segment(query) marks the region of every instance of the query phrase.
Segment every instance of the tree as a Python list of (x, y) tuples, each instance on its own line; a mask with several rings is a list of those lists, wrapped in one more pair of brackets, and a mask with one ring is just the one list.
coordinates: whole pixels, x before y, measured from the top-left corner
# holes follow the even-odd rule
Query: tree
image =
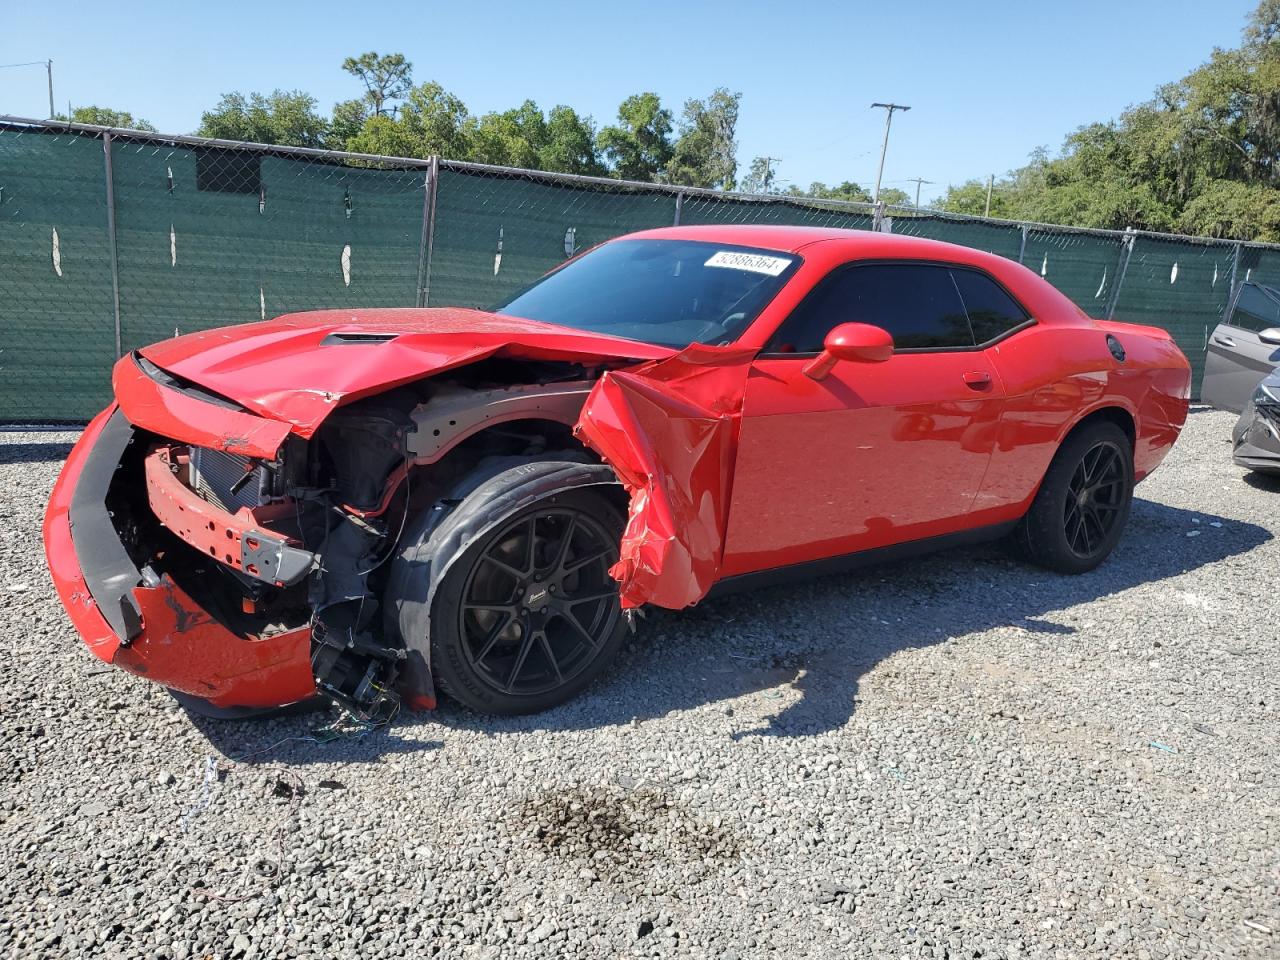
[(545, 127), (547, 136), (546, 143), (539, 149), (539, 169), (597, 176), (603, 175), (607, 172), (599, 157), (596, 147), (596, 136), (594, 124), (590, 117), (582, 117), (569, 106), (559, 105), (550, 110)]
[(736, 128), (742, 93), (731, 93), (725, 88), (718, 88), (705, 100), (691, 99), (685, 103), (680, 132), (667, 167), (667, 180), (673, 184), (733, 190), (736, 183)]
[(94, 106), (73, 107), (69, 116), (65, 114), (57, 114), (56, 119), (66, 121), (125, 129), (155, 132), (156, 128), (145, 120), (134, 117), (129, 111), (119, 111), (111, 108)]
[[(1214, 49), (1206, 62), (1178, 81), (1161, 85), (1150, 100), (1126, 110), (1117, 120), (1085, 125), (1069, 135), (1056, 157), (1038, 148), (1028, 164), (999, 179), (993, 191), (991, 213), (1000, 216), (1090, 227), (1172, 230), (1242, 239), (1280, 239), (1276, 197), (1280, 194), (1280, 0), (1263, 0), (1250, 17), (1239, 49)], [(985, 201), (985, 185), (975, 181), (949, 190), (942, 204), (946, 210), (981, 214)]]
[(816, 199), (835, 200), (857, 202), (871, 202), (871, 197), (870, 193), (857, 184), (849, 181), (845, 181), (835, 187), (829, 187), (821, 182), (812, 182), (807, 190), (792, 184), (785, 193), (790, 196)]
[(375, 115), (367, 118), (358, 133), (347, 140), (347, 148), (353, 151), (401, 157), (426, 158), (434, 154), (453, 159), (467, 158), (470, 153), (470, 133), (467, 108), (462, 101), (435, 82), (428, 82), (409, 90), (395, 120), (385, 115)]
[(651, 182), (657, 179), (666, 168), (672, 156), (672, 116), (670, 111), (662, 107), (657, 93), (647, 92), (627, 97), (618, 108), (618, 124), (604, 127), (597, 136), (596, 145), (608, 164), (611, 175), (623, 179)]
[(348, 143), (360, 133), (369, 117), (368, 104), (364, 99), (358, 98), (340, 102), (334, 105), (326, 139), (327, 145), (339, 150), (348, 149)]
[(412, 87), (412, 64), (401, 54), (380, 55), (371, 51), (362, 54), (358, 57), (347, 57), (342, 64), (342, 69), (361, 80), (366, 88), (365, 99), (370, 108), (369, 116), (382, 116), (387, 102), (405, 97)]
[(317, 101), (311, 96), (300, 91), (275, 90), (268, 97), (254, 92), (246, 96), (237, 92), (225, 94), (213, 109), (203, 113), (198, 135), (207, 137), (293, 146), (323, 147), (328, 129), (328, 122), (315, 111)]

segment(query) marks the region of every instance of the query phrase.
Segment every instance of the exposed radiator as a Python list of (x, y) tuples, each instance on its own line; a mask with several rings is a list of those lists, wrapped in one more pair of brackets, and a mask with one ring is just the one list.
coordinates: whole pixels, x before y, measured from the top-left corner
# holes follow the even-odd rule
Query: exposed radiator
[(192, 446), (190, 452), (192, 486), (203, 498), (231, 513), (236, 513), (243, 507), (256, 507), (263, 502), (266, 470), (260, 465), (252, 470), (253, 476), (233, 493), (232, 489), (241, 481), (253, 463), (251, 458), (235, 455), (212, 449)]

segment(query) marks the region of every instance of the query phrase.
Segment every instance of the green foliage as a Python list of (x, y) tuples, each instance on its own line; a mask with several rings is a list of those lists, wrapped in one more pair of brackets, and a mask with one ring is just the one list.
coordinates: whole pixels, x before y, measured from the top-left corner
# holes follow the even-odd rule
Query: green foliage
[(342, 64), (342, 69), (362, 81), (366, 89), (365, 99), (371, 116), (381, 116), (388, 101), (402, 99), (412, 87), (412, 64), (401, 54), (380, 55), (371, 51), (356, 57), (347, 57)]
[[(1091, 227), (1116, 228), (1133, 227), (1241, 239), (1280, 240), (1280, 6), (1280, 0), (1262, 0), (1250, 18), (1239, 49), (1213, 51), (1208, 61), (1180, 80), (1160, 87), (1151, 100), (1126, 110), (1117, 121), (1089, 124), (1069, 135), (1057, 157), (1038, 149), (1029, 163), (996, 182), (990, 212), (994, 216)], [(949, 189), (941, 207), (954, 212), (982, 214), (986, 184), (974, 181)]]
[(299, 91), (276, 91), (267, 96), (252, 92), (249, 96), (236, 92), (225, 94), (212, 110), (204, 113), (197, 133), (201, 136), (224, 139), (309, 147), (324, 146), (329, 127), (325, 118), (316, 113), (317, 102), (314, 97)]
[(155, 132), (156, 128), (145, 120), (134, 117), (130, 112), (92, 105), (72, 108), (70, 115), (57, 113), (55, 119), (78, 123), (91, 124), (110, 127)]
[(766, 194), (776, 192), (773, 187), (777, 172), (773, 168), (773, 162), (771, 158), (758, 156), (752, 159), (748, 174), (743, 180), (740, 186), (742, 192), (750, 194)]
[(622, 179), (648, 181), (658, 180), (671, 160), (673, 147), (670, 137), (673, 129), (671, 112), (662, 107), (658, 94), (647, 92), (627, 97), (619, 107), (617, 124), (604, 127), (597, 136), (596, 145), (610, 166), (610, 173)]
[(464, 103), (437, 83), (428, 82), (409, 90), (395, 120), (383, 114), (367, 117), (358, 134), (347, 139), (347, 149), (360, 152), (406, 157), (426, 158), (434, 154), (450, 158), (466, 157), (469, 153), (468, 113)]
[(733, 190), (736, 183), (736, 129), (742, 94), (729, 92), (726, 88), (718, 88), (705, 100), (690, 99), (686, 102), (682, 116), (680, 132), (667, 167), (666, 178), (671, 183), (692, 186)]
[(859, 185), (850, 181), (846, 181), (834, 187), (829, 187), (823, 182), (812, 182), (808, 189), (803, 189), (793, 184), (785, 191), (788, 196), (818, 199), (860, 202), (871, 202), (871, 194)]

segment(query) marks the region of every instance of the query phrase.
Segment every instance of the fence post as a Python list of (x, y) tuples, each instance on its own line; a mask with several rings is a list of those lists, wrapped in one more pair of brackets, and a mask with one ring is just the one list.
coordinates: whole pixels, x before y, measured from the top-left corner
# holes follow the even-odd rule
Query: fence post
[(1024, 264), (1024, 259), (1029, 228), (1024, 222), (1021, 226), (1021, 233), (1020, 244), (1017, 263)]
[(439, 173), (439, 155), (433, 155), (430, 159), (424, 183), (423, 209), (417, 282), (416, 307), (427, 307), (429, 297), (431, 260), (434, 234), (436, 198)]
[(1132, 227), (1126, 227), (1118, 265), (1115, 285), (1108, 302), (1106, 319), (1113, 319), (1132, 250), (1133, 244), (1136, 238)]
[(112, 138), (110, 132), (104, 132), (102, 138), (104, 155), (105, 195), (107, 211), (107, 227), (108, 255), (112, 281), (115, 355), (117, 359), (122, 356), (122, 335), (118, 262), (116, 235), (116, 225), (111, 146)]
[(881, 232), (883, 222), (885, 205), (883, 201), (875, 201), (874, 208), (872, 230), (875, 232)]
[(681, 222), (683, 204), (685, 196), (684, 191), (678, 191), (676, 195), (673, 226), (679, 226)]

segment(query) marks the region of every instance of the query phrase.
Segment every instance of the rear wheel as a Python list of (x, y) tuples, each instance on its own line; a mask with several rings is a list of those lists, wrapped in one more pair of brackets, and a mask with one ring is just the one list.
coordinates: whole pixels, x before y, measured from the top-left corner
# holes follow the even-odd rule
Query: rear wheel
[[(503, 470), (478, 485), (408, 548), (392, 581), (400, 580), (399, 627), (409, 651), (428, 660), (436, 685), (445, 693), (473, 709), (496, 714), (530, 713), (549, 708), (572, 698), (609, 667), (626, 633), (616, 584), (607, 571), (616, 562), (625, 516), (605, 490), (616, 479), (606, 466), (549, 461), (523, 464)], [(432, 509), (436, 513), (449, 509), (446, 500)], [(428, 582), (411, 583), (414, 574)]]
[(1065, 440), (1051, 464), (1032, 505), (1014, 537), (1031, 560), (1054, 571), (1076, 574), (1096, 568), (1113, 550), (1121, 536), (1130, 511), (1134, 482), (1132, 447), (1127, 434), (1113, 422), (1099, 421), (1082, 426)]

